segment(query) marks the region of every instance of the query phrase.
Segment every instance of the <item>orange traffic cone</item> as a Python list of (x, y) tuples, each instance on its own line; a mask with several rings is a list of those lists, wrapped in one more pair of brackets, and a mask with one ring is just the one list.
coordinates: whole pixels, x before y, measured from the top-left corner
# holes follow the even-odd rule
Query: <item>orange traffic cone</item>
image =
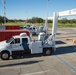
[(68, 38), (66, 38), (66, 40), (67, 42)]
[(72, 40), (73, 43), (76, 43), (76, 40)]

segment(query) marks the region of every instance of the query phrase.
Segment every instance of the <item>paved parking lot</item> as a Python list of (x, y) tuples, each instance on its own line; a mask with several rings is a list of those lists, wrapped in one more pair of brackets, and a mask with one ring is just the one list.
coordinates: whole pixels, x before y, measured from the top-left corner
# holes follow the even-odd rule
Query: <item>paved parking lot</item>
[[(56, 39), (57, 37), (56, 42), (56, 51), (51, 54), (53, 55), (48, 56), (44, 56), (41, 54), (26, 56), (26, 58), (18, 59), (11, 59), (10, 57), (10, 60), (4, 61), (0, 59), (0, 75), (76, 75), (76, 43), (75, 45), (72, 41), (72, 39), (76, 39), (76, 31), (75, 27), (74, 29), (69, 28), (67, 29), (63, 28), (59, 28), (57, 34)], [(65, 39), (67, 36), (69, 39), (67, 42)], [(35, 37), (34, 35), (34, 39), (37, 39), (36, 35)], [(50, 31), (48, 32), (51, 32), (51, 28)]]

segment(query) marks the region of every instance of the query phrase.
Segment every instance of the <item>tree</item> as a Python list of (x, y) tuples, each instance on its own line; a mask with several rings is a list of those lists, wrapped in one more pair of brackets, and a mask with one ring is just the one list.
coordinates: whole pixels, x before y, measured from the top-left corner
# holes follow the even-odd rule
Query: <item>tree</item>
[(48, 23), (52, 23), (52, 20), (48, 20)]
[[(4, 22), (4, 16), (0, 16), (0, 24), (2, 25)], [(6, 23), (8, 21), (7, 17), (6, 19)]]
[(1, 26), (4, 21), (2, 16), (0, 16), (0, 22)]
[(42, 18), (34, 17), (32, 19), (28, 19), (28, 22), (33, 23), (43, 23), (43, 19)]
[(64, 19), (59, 20), (59, 22), (65, 25), (67, 22), (68, 21), (67, 18), (62, 18)]

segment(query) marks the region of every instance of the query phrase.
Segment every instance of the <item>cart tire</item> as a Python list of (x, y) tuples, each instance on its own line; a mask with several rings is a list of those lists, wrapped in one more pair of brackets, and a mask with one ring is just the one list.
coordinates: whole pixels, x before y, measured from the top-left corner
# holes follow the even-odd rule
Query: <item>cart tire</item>
[(2, 51), (1, 54), (1, 59), (4, 60), (8, 60), (10, 57), (10, 53), (7, 51)]
[(47, 49), (43, 51), (43, 54), (46, 56), (51, 55), (52, 51), (53, 50)]

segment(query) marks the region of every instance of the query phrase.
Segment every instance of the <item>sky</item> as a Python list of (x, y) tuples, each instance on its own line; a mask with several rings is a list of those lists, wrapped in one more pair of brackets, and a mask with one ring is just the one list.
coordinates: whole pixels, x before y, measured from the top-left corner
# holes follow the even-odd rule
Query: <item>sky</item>
[[(67, 10), (74, 9), (76, 8), (76, 0), (48, 0), (48, 10), (47, 7), (47, 0), (6, 0), (6, 17), (9, 19), (27, 19), (28, 18), (29, 19), (33, 17), (40, 17), (44, 19), (46, 18), (46, 13), (48, 13), (48, 15), (50, 18), (53, 14), (53, 12), (58, 12)], [(0, 0), (0, 15), (3, 16), (4, 14), (4, 10), (2, 0)], [(72, 16), (75, 18), (76, 16)]]

